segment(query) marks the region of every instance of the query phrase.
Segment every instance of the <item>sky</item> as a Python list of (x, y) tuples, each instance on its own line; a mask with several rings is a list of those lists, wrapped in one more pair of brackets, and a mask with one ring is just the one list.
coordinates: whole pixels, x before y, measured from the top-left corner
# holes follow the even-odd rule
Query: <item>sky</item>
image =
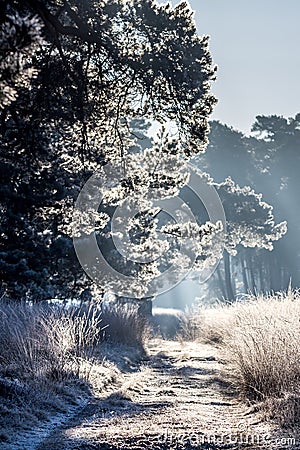
[[(214, 62), (218, 67), (218, 79), (212, 86), (212, 91), (219, 101), (212, 118), (216, 119), (248, 134), (256, 116), (274, 114), (291, 117), (300, 111), (300, 0), (190, 0), (190, 5), (194, 11), (198, 30), (200, 35), (206, 34), (210, 35), (210, 48)], [(172, 1), (173, 6), (179, 1)]]

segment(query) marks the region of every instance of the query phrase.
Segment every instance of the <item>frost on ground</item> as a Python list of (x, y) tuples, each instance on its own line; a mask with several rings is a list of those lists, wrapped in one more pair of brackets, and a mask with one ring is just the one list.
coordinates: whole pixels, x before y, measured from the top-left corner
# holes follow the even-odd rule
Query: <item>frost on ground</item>
[(75, 407), (74, 405), (69, 408), (67, 413), (59, 413), (46, 422), (43, 422), (40, 426), (20, 432), (15, 433), (11, 442), (5, 443), (0, 443), (0, 450), (25, 450), (34, 449), (38, 447), (41, 443), (53, 430), (67, 422), (76, 414), (77, 414), (79, 410), (83, 409), (87, 402), (87, 398), (80, 398), (77, 405)]
[[(267, 423), (263, 421), (258, 413), (241, 403), (227, 373), (225, 378), (226, 364), (220, 359), (217, 349), (210, 344), (201, 344), (192, 342), (165, 341), (153, 338), (148, 344), (148, 356), (141, 361), (123, 354), (124, 363), (118, 380), (113, 384), (108, 385), (106, 389), (98, 392), (86, 406), (65, 421), (37, 446), (37, 450), (57, 450), (120, 449), (167, 449), (171, 448), (194, 449), (238, 449), (243, 448), (260, 449), (292, 449), (300, 448), (297, 443), (298, 436), (294, 435), (279, 433), (272, 422)], [(24, 440), (24, 449), (34, 448), (26, 445)], [(20, 441), (19, 446), (10, 448), (22, 449)]]

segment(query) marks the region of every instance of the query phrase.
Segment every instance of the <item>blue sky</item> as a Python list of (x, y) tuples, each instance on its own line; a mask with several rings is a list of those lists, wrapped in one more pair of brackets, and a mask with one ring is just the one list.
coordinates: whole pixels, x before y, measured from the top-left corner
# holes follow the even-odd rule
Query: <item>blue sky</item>
[[(207, 34), (211, 36), (210, 47), (213, 58), (218, 67), (218, 80), (212, 85), (212, 90), (219, 100), (213, 117), (234, 127), (248, 133), (256, 115), (262, 114), (266, 115), (275, 114), (291, 117), (300, 111), (300, 0), (190, 0), (190, 5), (196, 13), (196, 20), (199, 34)], [(173, 5), (179, 2), (173, 1)]]

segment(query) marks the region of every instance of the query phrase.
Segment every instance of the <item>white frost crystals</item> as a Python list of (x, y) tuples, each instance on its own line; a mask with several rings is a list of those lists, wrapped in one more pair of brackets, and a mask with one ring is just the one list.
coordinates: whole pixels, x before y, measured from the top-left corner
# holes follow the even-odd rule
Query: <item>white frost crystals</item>
[[(73, 238), (75, 250), (80, 263), (88, 276), (100, 286), (116, 295), (134, 298), (152, 297), (167, 291), (183, 280), (195, 267), (199, 272), (200, 281), (205, 281), (212, 275), (222, 255), (224, 239), (220, 236), (226, 231), (225, 214), (219, 197), (215, 189), (197, 168), (184, 162), (174, 170), (174, 178), (179, 177), (181, 183), (173, 183), (190, 190), (205, 210), (208, 218), (199, 223), (198, 212), (180, 197), (180, 189), (175, 190), (163, 189), (161, 182), (156, 186), (151, 176), (153, 164), (146, 156), (138, 161), (136, 155), (129, 155), (124, 158), (108, 164), (89, 178), (78, 196), (73, 217)], [(216, 245), (212, 243), (217, 236), (220, 244), (216, 255)], [(102, 218), (102, 230), (97, 219)], [(215, 256), (210, 258), (209, 247)]]

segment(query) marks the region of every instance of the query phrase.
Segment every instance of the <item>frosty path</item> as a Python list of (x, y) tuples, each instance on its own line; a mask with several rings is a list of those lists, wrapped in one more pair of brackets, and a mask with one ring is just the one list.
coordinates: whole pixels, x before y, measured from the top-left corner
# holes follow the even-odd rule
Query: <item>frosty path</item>
[(222, 362), (218, 361), (217, 351), (209, 345), (153, 340), (149, 348), (150, 357), (142, 367), (131, 366), (130, 371), (124, 375), (122, 384), (102, 398), (98, 398), (89, 404), (75, 417), (59, 430), (55, 430), (38, 448), (45, 450), (71, 449), (75, 450), (104, 449), (156, 449), (183, 448), (187, 449), (200, 448), (206, 449), (275, 448), (295, 448), (276, 441), (274, 428), (260, 421), (258, 416), (239, 403), (232, 387), (221, 379)]

